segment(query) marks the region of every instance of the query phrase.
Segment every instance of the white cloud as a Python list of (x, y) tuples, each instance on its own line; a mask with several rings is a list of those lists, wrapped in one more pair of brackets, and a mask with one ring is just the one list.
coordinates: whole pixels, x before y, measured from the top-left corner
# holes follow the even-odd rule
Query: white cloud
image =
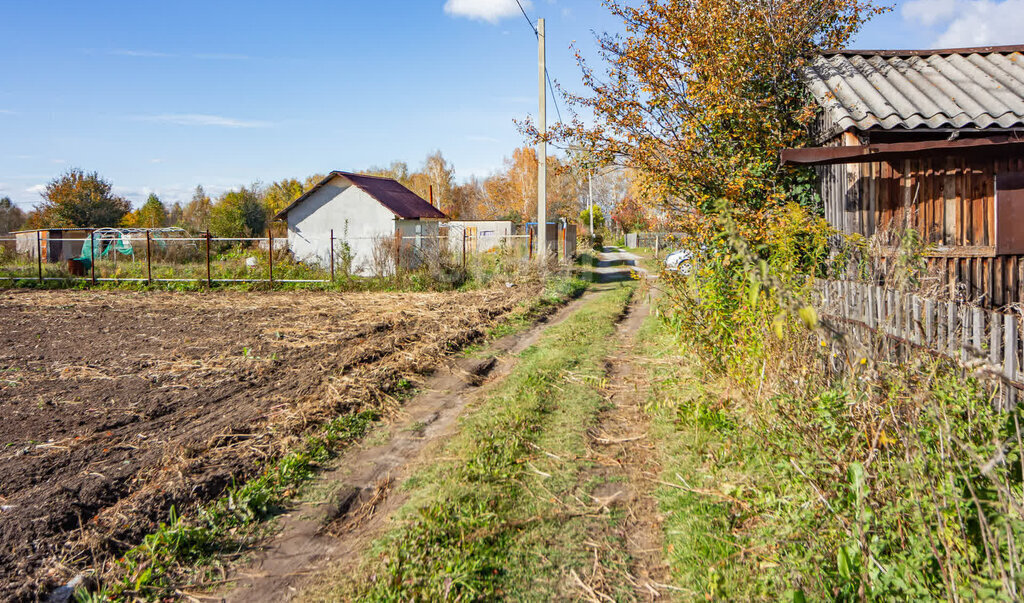
[(256, 128), (271, 127), (271, 123), (266, 121), (252, 120), (246, 120), (216, 115), (200, 114), (162, 114), (158, 115), (138, 117), (140, 120), (191, 126), (207, 126), (237, 128)]
[[(521, 13), (519, 6), (515, 0), (447, 0), (444, 6), (444, 11), (449, 15), (487, 21), (491, 23), (496, 23), (503, 18), (512, 17)], [(521, 0), (524, 10), (532, 7), (530, 0)]]
[(192, 58), (203, 60), (248, 60), (252, 57), (242, 54), (220, 53), (198, 53), (192, 55)]
[(24, 191), (28, 193), (39, 194), (46, 190), (46, 184), (38, 184), (27, 188)]
[(121, 49), (110, 51), (110, 54), (114, 55), (135, 57), (156, 58), (169, 58), (177, 56), (175, 54), (144, 50), (138, 50)]
[(904, 19), (931, 28), (937, 28), (937, 34), (932, 47), (964, 47), (1013, 44), (1020, 42), (1020, 32), (1024, 25), (1024, 0), (912, 0), (903, 5), (901, 13)]
[(901, 6), (901, 14), (904, 19), (918, 22), (928, 27), (932, 26), (941, 21), (945, 21), (956, 15), (957, 0), (910, 0)]

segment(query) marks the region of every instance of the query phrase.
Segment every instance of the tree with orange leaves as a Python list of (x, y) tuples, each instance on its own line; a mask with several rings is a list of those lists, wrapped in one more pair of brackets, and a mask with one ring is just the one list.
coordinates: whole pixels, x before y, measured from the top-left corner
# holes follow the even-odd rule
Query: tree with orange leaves
[(674, 217), (683, 218), (710, 211), (724, 200), (740, 220), (758, 222), (786, 201), (794, 200), (796, 190), (808, 191), (812, 188), (794, 186), (814, 174), (780, 169), (777, 151), (806, 143), (815, 111), (798, 77), (799, 68), (820, 48), (843, 46), (867, 19), (882, 11), (867, 0), (645, 0), (636, 7), (609, 0), (609, 9), (624, 21), (626, 36), (600, 35), (598, 39), (607, 70), (601, 75), (578, 56), (589, 95), (566, 95), (573, 106), (596, 116), (593, 125), (578, 119), (554, 126), (551, 137), (582, 149), (595, 162), (624, 165), (636, 171), (648, 199), (657, 199), (669, 207)]

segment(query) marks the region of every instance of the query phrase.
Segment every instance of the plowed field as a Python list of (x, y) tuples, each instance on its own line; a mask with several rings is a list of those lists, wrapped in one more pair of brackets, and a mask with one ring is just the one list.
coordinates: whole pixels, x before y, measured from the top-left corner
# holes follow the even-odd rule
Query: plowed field
[(523, 286), (466, 293), (349, 294), (300, 292), (203, 294), (58, 291), (0, 291), (0, 600), (31, 599), (101, 558), (131, 545), (165, 519), (172, 504), (181, 511), (220, 494), (231, 481), (252, 475), (302, 433), (340, 413), (383, 404), (396, 382), (430, 371), (451, 351), (471, 341), (539, 290)]

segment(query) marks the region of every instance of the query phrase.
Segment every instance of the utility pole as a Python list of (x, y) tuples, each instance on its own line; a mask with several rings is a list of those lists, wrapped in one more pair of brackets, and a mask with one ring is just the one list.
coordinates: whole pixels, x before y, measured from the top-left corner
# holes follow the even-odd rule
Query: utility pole
[(542, 264), (546, 263), (547, 256), (546, 217), (546, 136), (547, 132), (546, 115), (546, 80), (545, 25), (545, 20), (542, 18), (537, 21), (538, 28), (539, 88), (539, 109), (538, 126), (541, 137), (538, 147), (538, 217), (537, 221), (538, 249), (538, 256)]

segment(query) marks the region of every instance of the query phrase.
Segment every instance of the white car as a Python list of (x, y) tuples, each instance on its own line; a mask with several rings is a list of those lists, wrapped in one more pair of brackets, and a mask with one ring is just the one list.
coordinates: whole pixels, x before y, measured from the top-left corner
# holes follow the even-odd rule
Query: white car
[(692, 253), (688, 250), (684, 249), (670, 253), (665, 260), (665, 269), (669, 271), (677, 272), (684, 275), (689, 274), (691, 269), (690, 262), (692, 258)]

